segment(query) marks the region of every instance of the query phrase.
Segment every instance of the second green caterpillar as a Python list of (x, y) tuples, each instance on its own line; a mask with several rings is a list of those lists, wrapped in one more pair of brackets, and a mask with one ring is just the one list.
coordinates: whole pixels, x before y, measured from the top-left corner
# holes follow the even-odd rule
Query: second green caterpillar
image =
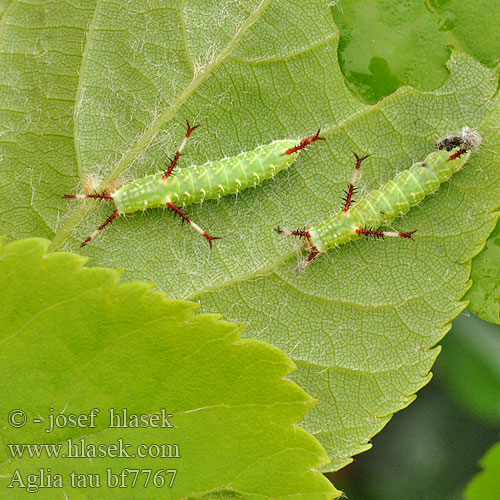
[(412, 239), (416, 230), (408, 232), (382, 231), (378, 229), (388, 224), (396, 218), (408, 212), (410, 208), (417, 205), (428, 195), (434, 192), (467, 162), (471, 153), (479, 150), (482, 138), (476, 131), (465, 126), (458, 135), (444, 137), (436, 143), (436, 151), (430, 153), (424, 161), (416, 163), (408, 169), (401, 172), (378, 189), (371, 192), (354, 205), (353, 196), (361, 164), (368, 156), (360, 157), (355, 153), (356, 165), (352, 179), (346, 192), (344, 209), (334, 214), (321, 223), (308, 230), (286, 231), (278, 227), (277, 231), (281, 234), (298, 236), (304, 238), (304, 248), (309, 254), (308, 258), (297, 267), (297, 274), (320, 254), (332, 248), (364, 236), (382, 237), (399, 237)]

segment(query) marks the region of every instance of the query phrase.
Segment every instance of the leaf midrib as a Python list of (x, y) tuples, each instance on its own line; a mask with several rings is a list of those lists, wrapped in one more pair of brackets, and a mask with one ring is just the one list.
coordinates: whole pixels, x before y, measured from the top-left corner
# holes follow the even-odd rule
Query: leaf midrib
[(77, 169), (77, 175), (81, 180), (83, 173), (80, 145), (80, 129), (79, 131), (80, 123), (79, 116), (82, 102), (84, 97), (85, 91), (83, 84), (84, 77), (93, 34), (96, 26), (98, 14), (103, 0), (97, 0), (91, 21), (85, 31), (86, 40), (81, 62), (80, 67), (76, 97), (73, 114), (74, 128), (74, 141), (75, 157)]

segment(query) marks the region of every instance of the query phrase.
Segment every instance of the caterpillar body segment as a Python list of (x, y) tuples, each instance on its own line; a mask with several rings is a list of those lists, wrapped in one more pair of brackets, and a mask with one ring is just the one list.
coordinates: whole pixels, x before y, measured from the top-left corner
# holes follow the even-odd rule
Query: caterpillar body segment
[(380, 188), (371, 192), (348, 210), (337, 213), (322, 223), (310, 229), (312, 243), (321, 252), (360, 237), (357, 229), (366, 228), (376, 229), (391, 222), (396, 218), (405, 214), (413, 207), (417, 205), (428, 195), (436, 191), (442, 182), (447, 180), (466, 163), (470, 155), (469, 151), (454, 160), (448, 161), (451, 154), (443, 150), (431, 153), (424, 162), (413, 165), (410, 169), (400, 172), (395, 178), (388, 181)]
[(164, 174), (160, 173), (144, 177), (124, 186), (112, 194), (116, 206), (120, 213), (131, 213), (149, 208), (163, 206), (170, 202), (179, 205), (188, 205), (238, 192), (272, 177), (280, 171), (289, 167), (296, 159), (298, 152), (288, 155), (282, 154), (288, 149), (295, 146), (296, 142), (289, 140), (278, 140), (249, 152), (245, 152), (233, 157), (228, 157), (216, 162), (209, 162), (202, 165), (180, 168), (172, 173), (167, 179), (163, 178)]
[[(278, 233), (289, 235), (297, 235), (304, 238), (304, 248), (309, 254), (308, 259), (298, 266), (298, 273), (320, 254), (330, 249), (363, 237), (399, 237), (411, 239), (416, 231), (407, 232), (383, 231), (377, 230), (392, 222), (395, 218), (405, 214), (413, 207), (417, 205), (428, 195), (433, 193), (455, 173), (461, 169), (470, 158), (471, 153), (479, 150), (482, 138), (478, 133), (468, 127), (464, 127), (459, 135), (445, 137), (436, 143), (436, 150), (428, 155), (423, 162), (416, 163), (408, 169), (401, 172), (376, 190), (372, 191), (352, 206), (353, 183), (350, 184), (344, 209), (334, 214), (323, 222), (305, 231), (284, 231), (278, 227)], [(361, 158), (355, 153), (357, 161), (356, 172), (359, 168), (360, 164), (366, 157)]]
[(215, 236), (211, 236), (188, 217), (179, 207), (235, 193), (258, 184), (263, 181), (272, 177), (290, 166), (296, 159), (301, 150), (313, 142), (325, 139), (319, 136), (320, 130), (314, 135), (301, 140), (298, 144), (293, 140), (277, 140), (248, 152), (243, 152), (235, 156), (197, 166), (191, 166), (174, 170), (191, 134), (199, 125), (192, 127), (187, 121), (187, 132), (173, 160), (165, 172), (147, 176), (125, 185), (110, 194), (87, 194), (65, 195), (61, 198), (83, 199), (90, 198), (111, 199), (115, 206), (114, 214), (80, 245), (85, 246), (100, 231), (120, 215), (132, 213), (150, 208), (166, 206), (188, 223), (198, 232), (207, 239), (211, 249), (213, 240), (221, 238)]

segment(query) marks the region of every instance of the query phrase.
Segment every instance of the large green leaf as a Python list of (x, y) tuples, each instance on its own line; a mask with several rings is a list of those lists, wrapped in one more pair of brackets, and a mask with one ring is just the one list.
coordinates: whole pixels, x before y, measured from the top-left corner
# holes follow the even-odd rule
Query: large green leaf
[(465, 493), (466, 500), (491, 500), (500, 497), (500, 443), (498, 443), (490, 449), (481, 461), (481, 465), (484, 469), (481, 473), (477, 474), (473, 480), (469, 484)]
[[(61, 194), (77, 190), (100, 174), (103, 186), (121, 176), (126, 180), (162, 169), (184, 134), (184, 119), (203, 124), (182, 158), (183, 166), (236, 153), (280, 137), (303, 137), (321, 128), (328, 141), (312, 145), (288, 171), (250, 191), (188, 209), (190, 215), (212, 234), (223, 237), (211, 253), (202, 238), (159, 209), (119, 219), (84, 250), (94, 264), (123, 267), (125, 279), (152, 279), (176, 297), (200, 300), (206, 310), (223, 312), (226, 317), (248, 323), (246, 335), (270, 341), (290, 355), (300, 367), (293, 377), (320, 401), (303, 422), (327, 448), (335, 469), (349, 462), (352, 455), (368, 448), (368, 440), (400, 409), (412, 402), (415, 392), (430, 379), (429, 370), (439, 350), (432, 348), (447, 331), (449, 322), (464, 306), (460, 299), (468, 287), (469, 259), (481, 249), (497, 218), (493, 211), (500, 205), (500, 171), (495, 155), (500, 143), (498, 128), (499, 102), (491, 99), (496, 89), (496, 74), (462, 53), (454, 53), (448, 64), (450, 76), (436, 92), (424, 93), (405, 88), (370, 109), (347, 90), (337, 64), (337, 38), (326, 2), (198, 2), (159, 3), (128, 2), (122, 6), (105, 1), (74, 6), (63, 3), (45, 3), (39, 7), (13, 3), (4, 19), (0, 49), (2, 120), (1, 147), (6, 176), (1, 185), (1, 227), (12, 236), (39, 234), (53, 238), (52, 249), (73, 249), (112, 212), (109, 203), (78, 205), (58, 198)], [(340, 207), (340, 196), (353, 171), (352, 150), (373, 155), (363, 165), (363, 193), (429, 154), (437, 137), (466, 125), (479, 127), (486, 145), (453, 180), (394, 225), (401, 229), (419, 228), (418, 241), (360, 241), (328, 253), (296, 279), (293, 243), (277, 236), (272, 228), (311, 225)]]
[[(256, 340), (239, 338), (242, 328), (208, 314), (192, 314), (198, 306), (185, 301), (165, 299), (164, 294), (151, 291), (151, 284), (136, 282), (118, 285), (120, 272), (108, 269), (83, 267), (87, 259), (71, 253), (46, 253), (49, 240), (29, 239), (0, 246), (0, 288), (8, 291), (0, 304), (0, 418), (2, 443), (0, 465), (1, 498), (26, 498), (27, 476), (40, 470), (63, 475), (64, 489), (39, 490), (43, 498), (91, 498), (93, 490), (99, 498), (186, 498), (225, 488), (239, 494), (239, 498), (295, 498), (328, 499), (340, 494), (323, 475), (314, 470), (329, 460), (316, 440), (295, 424), (315, 402), (297, 386), (284, 378), (295, 366), (278, 349)], [(125, 408), (129, 415), (173, 414), (164, 422), (168, 427), (127, 428), (110, 428), (110, 409), (120, 416)], [(42, 458), (13, 457), (10, 446), (23, 444), (61, 444), (60, 458)], [(133, 488), (134, 473), (126, 476), (126, 488), (107, 488), (108, 467), (117, 475), (123, 468), (153, 471), (148, 488), (144, 488), (147, 472), (141, 472)], [(89, 415), (94, 407), (100, 411), (89, 428), (90, 421), (51, 430), (50, 415)], [(71, 487), (70, 472), (100, 475), (101, 487), (95, 490)], [(13, 428), (6, 419), (13, 409), (21, 409), (28, 419), (24, 427)], [(165, 449), (166, 458), (133, 457), (136, 453), (149, 451), (154, 455), (164, 443), (173, 446)], [(131, 458), (113, 456), (111, 446), (122, 439)], [(61, 455), (83, 445), (89, 458), (65, 458)], [(90, 446), (109, 446), (109, 456), (92, 458)], [(153, 486), (156, 470), (177, 470), (177, 474), (159, 474)]]

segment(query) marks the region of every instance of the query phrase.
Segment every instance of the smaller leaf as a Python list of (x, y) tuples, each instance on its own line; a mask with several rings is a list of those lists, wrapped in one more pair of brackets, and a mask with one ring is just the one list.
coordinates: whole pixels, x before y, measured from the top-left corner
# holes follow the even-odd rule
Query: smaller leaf
[[(152, 284), (136, 282), (118, 285), (120, 273), (116, 270), (84, 267), (85, 257), (68, 253), (47, 254), (48, 240), (28, 239), (0, 246), (0, 290), (8, 290), (0, 304), (0, 425), (3, 445), (0, 449), (0, 487), (7, 498), (25, 498), (28, 475), (43, 470), (62, 475), (63, 491), (58, 498), (89, 498), (87, 488), (74, 486), (71, 473), (99, 476), (100, 486), (95, 498), (188, 498), (217, 492), (217, 498), (303, 498), (325, 500), (341, 494), (316, 470), (329, 461), (317, 440), (295, 424), (315, 402), (294, 383), (284, 378), (295, 366), (281, 351), (263, 342), (240, 338), (241, 326), (220, 320), (217, 314), (192, 314), (198, 306), (190, 302), (165, 299), (164, 294), (151, 291)], [(110, 422), (124, 424), (123, 410), (129, 415), (171, 415), (168, 426), (112, 427)], [(16, 443), (62, 446), (58, 457), (20, 455), (13, 457)], [(113, 488), (108, 471), (118, 476), (122, 470), (153, 471), (149, 486), (145, 487), (146, 474), (140, 473), (132, 491), (133, 473), (126, 473), (125, 488)], [(6, 418), (13, 409), (21, 409), (28, 416), (25, 426), (16, 429)], [(77, 426), (63, 424), (69, 416), (91, 415), (93, 409), (100, 410), (94, 420)], [(127, 455), (113, 456), (111, 448), (121, 440)], [(51, 425), (51, 417), (60, 415), (63, 426)], [(154, 483), (155, 472), (177, 471), (172, 484), (173, 473), (161, 473)], [(91, 449), (104, 449), (104, 455), (93, 456)], [(164, 444), (166, 452), (155, 453)]]
[(469, 484), (466, 489), (465, 494), (467, 500), (491, 500), (500, 498), (500, 443), (498, 443), (492, 447), (480, 461), (483, 471), (476, 475)]
[(471, 2), (467, 0), (435, 0), (404, 2), (397, 2), (385, 0), (343, 0), (332, 2), (332, 14), (341, 33), (339, 59), (343, 71), (349, 81), (368, 102), (373, 103), (388, 95), (403, 85), (410, 85), (425, 91), (436, 88), (446, 80), (445, 64), (450, 46), (468, 53), (490, 68), (497, 64), (500, 50), (500, 39), (497, 35), (500, 6), (498, 2)]
[(447, 45), (451, 45), (454, 40), (450, 34), (439, 30), (439, 21), (423, 2), (397, 2), (382, 0), (344, 0), (337, 5), (332, 6), (332, 14), (341, 33), (339, 52), (339, 62), (346, 77), (364, 99), (373, 104), (404, 85), (411, 85), (423, 90), (431, 90), (443, 84), (447, 77), (445, 63), (449, 56)]
[(476, 2), (472, 3), (468, 0), (428, 0), (428, 6), (433, 9), (440, 22), (440, 31), (449, 32), (455, 39), (454, 46), (459, 46), (466, 52), (470, 54), (484, 64), (492, 67), (497, 64), (500, 51), (500, 40), (498, 36), (498, 21), (500, 14), (500, 4), (496, 2)]

